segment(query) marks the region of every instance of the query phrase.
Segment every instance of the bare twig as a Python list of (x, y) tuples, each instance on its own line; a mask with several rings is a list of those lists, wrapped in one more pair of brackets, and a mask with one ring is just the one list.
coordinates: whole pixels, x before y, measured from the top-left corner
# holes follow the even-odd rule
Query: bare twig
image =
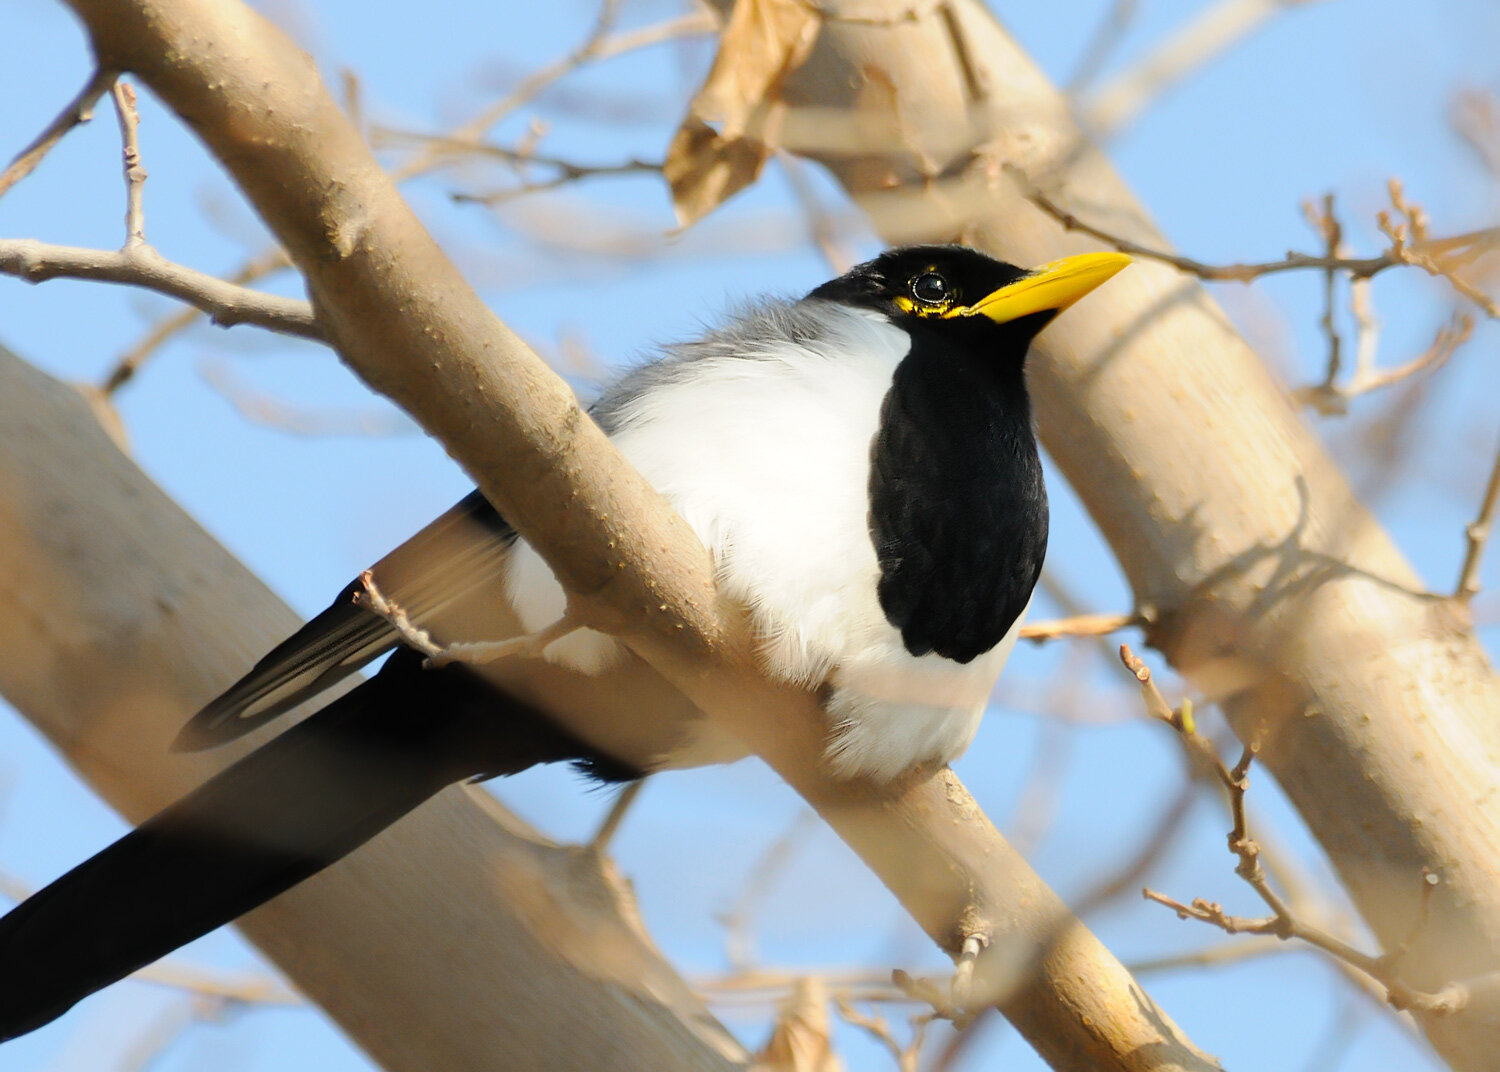
[(91, 75), (89, 80), (80, 91), (36, 138), (18, 154), (0, 175), (0, 197), (34, 170), (47, 153), (73, 128), (91, 120), (95, 104), (114, 82), (116, 72), (98, 67)]
[(1134, 20), (1138, 7), (1138, 0), (1114, 0), (1107, 15), (1096, 27), (1083, 51), (1074, 72), (1065, 84), (1065, 91), (1070, 98), (1075, 98), (1094, 82), (1117, 48)]
[(131, 1044), (114, 1066), (113, 1072), (144, 1072), (159, 1061), (181, 1038), (188, 1028), (198, 1021), (217, 1014), (221, 1009), (220, 1004), (209, 999), (188, 997), (174, 1001), (144, 1022)]
[(115, 80), (111, 91), (121, 135), (123, 171), (127, 194), (125, 250), (146, 245), (144, 225), (143, 190), (147, 172), (141, 162), (138, 133), (140, 119), (133, 87), (122, 80)]
[[(1399, 978), (1399, 965), (1410, 939), (1384, 956), (1367, 955), (1329, 932), (1300, 918), (1271, 886), (1260, 861), (1260, 847), (1250, 835), (1245, 815), (1245, 796), (1250, 768), (1258, 749), (1258, 742), (1247, 743), (1233, 768), (1226, 765), (1208, 741), (1196, 733), (1190, 713), (1172, 712), (1152, 680), (1150, 671), (1126, 645), (1121, 648), (1121, 660), (1140, 682), (1148, 713), (1173, 727), (1182, 737), (1196, 739), (1195, 751), (1203, 755), (1226, 793), (1233, 821), (1227, 845), (1238, 860), (1235, 871), (1272, 911), (1268, 917), (1230, 916), (1219, 903), (1198, 898), (1187, 904), (1148, 888), (1141, 892), (1148, 899), (1172, 909), (1182, 919), (1197, 919), (1231, 934), (1270, 935), (1280, 940), (1299, 939), (1373, 979), (1384, 988), (1390, 1006), (1441, 1015), (1459, 1011), (1469, 1003), (1468, 983), (1453, 982), (1435, 992), (1420, 991)], [(1437, 876), (1423, 872), (1422, 906), (1411, 937), (1425, 925), (1427, 900), (1437, 883)]]
[(117, 252), (53, 245), (26, 239), (0, 239), (0, 272), (35, 284), (57, 278), (87, 279), (139, 287), (179, 299), (207, 314), (213, 323), (226, 327), (246, 323), (283, 334), (322, 341), (322, 336), (309, 303), (247, 289), (164, 259), (148, 245), (129, 246)]
[(928, 987), (932, 996), (942, 996), (943, 980), (931, 979), (916, 981), (904, 972), (900, 973), (902, 984), (893, 981), (892, 972), (873, 969), (829, 969), (810, 971), (802, 969), (747, 968), (710, 976), (700, 976), (692, 980), (693, 989), (713, 1004), (749, 1006), (780, 1004), (788, 998), (802, 980), (814, 978), (831, 987), (835, 987), (850, 1001), (930, 1005)]
[[(1325, 378), (1324, 382), (1296, 389), (1292, 393), (1296, 400), (1315, 409), (1325, 416), (1341, 415), (1347, 412), (1350, 401), (1359, 396), (1384, 389), (1423, 373), (1439, 369), (1473, 334), (1474, 320), (1466, 314), (1459, 314), (1448, 324), (1440, 328), (1431, 345), (1418, 356), (1403, 364), (1386, 370), (1378, 370), (1365, 363), (1362, 343), (1354, 377), (1341, 385)], [(1336, 374), (1335, 361), (1330, 358), (1328, 377)]]
[[(434, 170), (449, 162), (455, 150), (467, 151), (479, 142), (490, 129), (504, 118), (529, 103), (552, 85), (584, 66), (668, 41), (709, 34), (717, 29), (717, 21), (706, 8), (636, 30), (611, 33), (619, 0), (605, 0), (590, 31), (580, 45), (566, 55), (535, 71), (504, 97), (485, 108), (476, 116), (441, 139), (426, 144), (421, 152), (392, 171), (393, 178), (399, 182)], [(377, 128), (372, 134), (375, 144), (379, 147), (389, 132)]]
[(403, 413), (393, 407), (382, 409), (372, 407), (339, 409), (324, 407), (300, 407), (251, 388), (226, 361), (205, 359), (198, 364), (198, 371), (206, 383), (248, 421), (294, 435), (323, 437), (336, 436), (381, 437), (416, 434), (420, 429)]
[(1500, 175), (1500, 109), (1494, 96), (1487, 92), (1469, 90), (1457, 93), (1450, 109), (1450, 122), (1463, 141), (1473, 150), (1490, 175)]
[(1429, 237), (1425, 210), (1406, 199), (1401, 182), (1395, 178), (1388, 180), (1388, 190), (1394, 210), (1405, 219), (1398, 223), (1389, 212), (1380, 212), (1376, 218), (1380, 228), (1392, 242), (1387, 255), (1397, 262), (1416, 266), (1434, 276), (1445, 279), (1455, 290), (1475, 303), (1492, 319), (1500, 319), (1500, 304), (1458, 272), (1495, 244), (1494, 236), (1488, 236), (1483, 242), (1463, 243), (1458, 241), (1465, 236), (1435, 241)]
[(1183, 781), (1176, 796), (1162, 812), (1155, 826), (1132, 857), (1111, 876), (1097, 883), (1075, 902), (1074, 910), (1081, 917), (1085, 917), (1129, 891), (1136, 889), (1144, 878), (1165, 856), (1185, 827), (1200, 790), (1196, 781), (1190, 778)]
[(790, 153), (778, 149), (776, 157), (807, 222), (808, 236), (834, 274), (842, 274), (850, 269), (856, 261), (854, 254), (840, 239), (840, 229), (834, 216), (820, 200), (801, 161)]
[(1103, 637), (1112, 633), (1146, 624), (1145, 618), (1137, 612), (1125, 614), (1086, 614), (1023, 625), (1019, 634), (1020, 638), (1038, 643), (1061, 638), (1092, 637)]
[(1191, 952), (1130, 962), (1132, 971), (1140, 974), (1159, 973), (1186, 969), (1225, 965), (1288, 951), (1291, 947), (1277, 937), (1270, 935), (1257, 935), (1243, 940), (1227, 941)]
[(844, 1021), (864, 1031), (884, 1047), (894, 1060), (900, 1072), (916, 1072), (921, 1049), (925, 1039), (928, 1026), (937, 1017), (935, 1013), (923, 1013), (912, 1016), (910, 1020), (911, 1036), (907, 1045), (903, 1046), (895, 1037), (885, 1019), (878, 1015), (866, 1015), (855, 1009), (843, 995), (837, 995), (834, 1000), (837, 1011)]
[(661, 173), (662, 163), (632, 158), (616, 164), (586, 165), (534, 154), (529, 156), (518, 150), (509, 150), (496, 146), (485, 146), (486, 155), (503, 155), (518, 164), (534, 164), (554, 169), (555, 174), (540, 181), (523, 181), (520, 185), (481, 193), (456, 192), (450, 195), (454, 203), (469, 204), (497, 205), (527, 194), (553, 190), (587, 179), (602, 177)]
[[(121, 354), (116, 363), (101, 385), (100, 390), (110, 396), (134, 377), (146, 360), (179, 333), (194, 324), (204, 313), (198, 308), (187, 308), (164, 318), (151, 328), (137, 343)], [(245, 287), (291, 265), (284, 251), (278, 247), (272, 247), (251, 258), (230, 274), (222, 278), (222, 282), (237, 287)]]
[(1021, 185), (1026, 197), (1067, 229), (1086, 234), (1128, 254), (1165, 263), (1203, 280), (1247, 282), (1265, 275), (1287, 271), (1310, 270), (1346, 272), (1353, 280), (1366, 279), (1401, 263), (1418, 266), (1449, 279), (1453, 285), (1490, 312), (1493, 304), (1489, 298), (1454, 276), (1437, 258), (1462, 258), (1466, 261), (1500, 243), (1500, 228), (1484, 228), (1441, 239), (1422, 239), (1373, 257), (1361, 258), (1306, 254), (1293, 251), (1278, 260), (1213, 265), (1200, 260), (1137, 243), (1084, 221), (1063, 207), (1036, 186), (1020, 169), (1009, 165), (1005, 168)]
[(1467, 548), (1454, 598), (1465, 603), (1470, 602), (1480, 589), (1480, 568), (1486, 546), (1491, 534), (1493, 520), (1500, 494), (1500, 452), (1497, 452), (1478, 515), (1474, 521), (1467, 526), (1465, 531)]
[(605, 852), (621, 824), (625, 816), (636, 800), (647, 779), (641, 777), (625, 785), (616, 795), (604, 819), (588, 843), (591, 850), (597, 853)]
[[(1320, 322), (1329, 341), (1328, 367), (1322, 386), (1330, 391), (1340, 374), (1342, 363), (1342, 339), (1337, 326), (1337, 294), (1338, 272), (1334, 267), (1325, 268), (1324, 312)], [(1304, 203), (1304, 213), (1309, 222), (1324, 240), (1326, 257), (1330, 262), (1345, 255), (1342, 226), (1335, 212), (1335, 199), (1332, 192), (1324, 195), (1321, 212), (1310, 203)]]
[(719, 922), (725, 926), (725, 956), (733, 970), (749, 972), (756, 963), (754, 929), (755, 916), (784, 873), (793, 856), (811, 831), (816, 828), (816, 813), (803, 809), (793, 822), (760, 856), (750, 870), (738, 895), (729, 909), (719, 916)]
[(1082, 123), (1097, 137), (1106, 138), (1135, 118), (1166, 90), (1200, 69), (1276, 15), (1304, 4), (1309, 0), (1221, 0), (1198, 13), (1190, 23), (1168, 37), (1138, 63), (1108, 81), (1095, 92), (1081, 110)]
[(305, 1000), (277, 978), (270, 976), (219, 973), (169, 960), (165, 960), (140, 969), (131, 975), (132, 979), (170, 987), (221, 1001), (251, 1005), (301, 1005)]
[[(472, 150), (478, 141), (497, 122), (579, 67), (665, 42), (713, 33), (718, 23), (706, 8), (644, 28), (612, 34), (607, 32), (612, 22), (612, 6), (606, 5), (585, 42), (567, 56), (534, 73), (512, 92), (440, 140), (424, 145), (423, 151), (391, 171), (398, 183), (431, 171), (445, 164), (452, 149)], [(150, 356), (197, 320), (198, 314), (188, 309), (163, 320), (120, 357), (100, 389), (110, 395), (131, 379)], [(284, 251), (274, 247), (256, 254), (223, 279), (231, 284), (248, 285), (291, 265)], [(389, 133), (376, 127), (369, 135), (377, 146)], [(351, 109), (358, 103), (352, 87), (345, 83)]]
[(540, 631), (495, 641), (437, 643), (428, 632), (412, 622), (406, 609), (383, 594), (374, 578), (372, 570), (366, 569), (360, 573), (361, 590), (354, 597), (356, 602), (384, 619), (396, 629), (403, 642), (426, 656), (428, 665), (437, 668), (454, 663), (477, 664), (508, 658), (542, 658), (548, 646), (582, 628), (569, 611)]

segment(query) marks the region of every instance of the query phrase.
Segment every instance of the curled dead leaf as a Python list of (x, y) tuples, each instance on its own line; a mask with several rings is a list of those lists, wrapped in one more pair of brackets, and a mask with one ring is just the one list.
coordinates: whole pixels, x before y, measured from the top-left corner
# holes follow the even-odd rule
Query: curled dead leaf
[(786, 108), (781, 92), (788, 75), (804, 63), (821, 28), (822, 16), (801, 0), (736, 0), (709, 75), (694, 97), (665, 157), (664, 169), (679, 222), (684, 227), (692, 224), (756, 179), (773, 146)]
[(779, 1011), (772, 1035), (755, 1059), (754, 1072), (843, 1072), (843, 1066), (832, 1048), (828, 1015), (828, 996), (824, 984), (818, 978), (808, 977), (799, 980), (791, 995)]

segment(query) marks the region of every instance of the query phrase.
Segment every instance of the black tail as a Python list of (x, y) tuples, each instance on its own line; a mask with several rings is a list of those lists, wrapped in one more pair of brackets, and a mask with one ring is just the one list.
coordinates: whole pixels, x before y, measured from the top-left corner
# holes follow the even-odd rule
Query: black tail
[(580, 759), (599, 777), (615, 781), (637, 775), (576, 741), (536, 711), (499, 693), (461, 666), (425, 671), (417, 654), (404, 649), (395, 653), (378, 675), (239, 762), (108, 848), (31, 897), (0, 920), (0, 1042), (32, 1030), (59, 1016), (80, 999), (259, 905), (341, 858), (448, 785), (466, 778), (514, 773), (540, 762)]

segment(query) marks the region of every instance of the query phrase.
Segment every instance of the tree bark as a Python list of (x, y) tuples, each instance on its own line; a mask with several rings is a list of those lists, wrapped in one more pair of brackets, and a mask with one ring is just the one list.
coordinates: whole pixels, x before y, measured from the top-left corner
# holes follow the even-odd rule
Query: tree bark
[[(455, 788), (436, 798), (356, 853), (242, 919), (240, 929), (379, 1064), (394, 1071), (593, 1068), (701, 1070), (743, 1068), (747, 1056), (643, 935), (630, 896), (609, 863), (585, 849), (552, 845), (482, 791)], [(298, 624), (298, 618), (120, 453), (83, 397), (0, 348), (0, 602), (0, 691), (45, 734), (95, 790), (132, 822), (145, 819), (267, 736), (208, 753), (172, 754), (167, 746), (189, 715)]]
[[(1196, 281), (1144, 259), (1042, 334), (1029, 369), (1041, 437), (1116, 553), (1152, 626), (1147, 637), (1206, 696), (1219, 699), (1236, 732), (1260, 753), (1317, 837), (1383, 948), (1405, 947), (1402, 975), (1419, 989), (1433, 990), (1500, 970), (1500, 800), (1495, 793), (1500, 734), (1500, 685), (1459, 603), (1430, 593), (1353, 492), (1279, 385)], [(889, 241), (964, 241), (1018, 264), (1036, 264), (1098, 246), (1067, 231), (1024, 196), (1031, 183), (1097, 226), (1149, 247), (1168, 248), (1124, 183), (1073, 123), (1062, 96), (987, 12), (971, 0), (954, 0), (927, 18), (897, 18), (905, 4), (860, 2), (860, 22), (832, 19), (787, 93), (797, 109), (786, 130), (798, 150), (826, 164)], [(1485, 981), (1459, 1014), (1421, 1018), (1428, 1037), (1454, 1068), (1492, 1070), (1500, 1049), (1500, 989)], [(1424, 872), (1437, 878), (1424, 916)], [(858, 145), (840, 135), (851, 128), (864, 132)]]
[(101, 64), (136, 73), (194, 129), (230, 172), (303, 271), (323, 327), (346, 361), (438, 437), (520, 532), (541, 549), (571, 593), (575, 617), (620, 635), (704, 710), (740, 736), (810, 801), (862, 855), (937, 942), (954, 953), (968, 933), (994, 938), (975, 975), (1044, 1057), (1062, 1069), (1203, 1069), (1217, 1066), (1189, 1044), (1125, 971), (1003, 841), (949, 772), (916, 772), (901, 785), (884, 789), (832, 782), (821, 765), (826, 726), (814, 695), (767, 682), (756, 670), (744, 622), (717, 600), (707, 555), (661, 498), (622, 462), (561, 384), (479, 301), (418, 223), (319, 82), (310, 61), (260, 17), (230, 0), (69, 0), (87, 27)]

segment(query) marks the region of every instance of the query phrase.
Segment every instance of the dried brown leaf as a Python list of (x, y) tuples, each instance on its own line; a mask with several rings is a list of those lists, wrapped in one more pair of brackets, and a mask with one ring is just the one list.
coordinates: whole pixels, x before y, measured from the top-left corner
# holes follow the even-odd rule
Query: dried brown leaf
[(772, 148), (785, 108), (782, 91), (786, 78), (806, 60), (821, 25), (821, 16), (801, 0), (737, 0), (720, 40), (720, 48), (706, 80), (695, 95), (667, 153), (664, 169), (680, 224), (687, 227), (755, 180)]
[(786, 1004), (780, 1009), (772, 1036), (755, 1059), (754, 1072), (843, 1072), (843, 1066), (832, 1048), (828, 1016), (828, 998), (824, 984), (818, 978), (806, 977), (798, 981)]

